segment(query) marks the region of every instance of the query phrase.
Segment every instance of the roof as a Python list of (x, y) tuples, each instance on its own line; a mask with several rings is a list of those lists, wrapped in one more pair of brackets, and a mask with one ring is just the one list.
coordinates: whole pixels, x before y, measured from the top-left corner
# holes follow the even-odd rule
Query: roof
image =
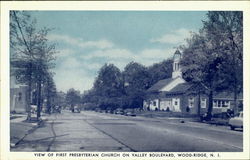
[(176, 79), (170, 78), (166, 78), (168, 79), (164, 79), (159, 81), (147, 90), (149, 92), (157, 92), (164, 87), (170, 83), (174, 80)]
[(188, 89), (192, 87), (193, 86), (189, 83), (182, 83), (180, 84), (179, 84), (169, 91), (168, 93), (175, 93), (175, 94), (179, 93), (183, 93), (187, 91)]
[[(234, 93), (229, 91), (226, 91), (222, 92), (215, 92), (213, 96), (214, 99), (226, 99), (224, 98), (229, 99), (234, 99)], [(237, 98), (238, 99), (243, 99), (243, 95), (244, 94), (240, 93)]]

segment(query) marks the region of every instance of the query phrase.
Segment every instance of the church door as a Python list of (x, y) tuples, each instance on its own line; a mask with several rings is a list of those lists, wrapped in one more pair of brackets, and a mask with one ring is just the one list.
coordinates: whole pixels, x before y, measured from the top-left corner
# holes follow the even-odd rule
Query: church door
[(172, 106), (172, 102), (171, 99), (163, 99), (165, 100), (161, 100), (160, 104), (160, 108), (161, 110), (165, 110), (166, 112), (167, 108), (171, 111), (173, 110)]
[(180, 108), (180, 98), (174, 98), (172, 99), (173, 111), (176, 112), (180, 112), (181, 111)]

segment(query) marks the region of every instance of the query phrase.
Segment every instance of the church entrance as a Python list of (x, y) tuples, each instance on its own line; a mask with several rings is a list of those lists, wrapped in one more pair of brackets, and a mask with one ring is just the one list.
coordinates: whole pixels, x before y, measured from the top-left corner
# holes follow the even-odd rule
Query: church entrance
[(162, 101), (161, 99), (160, 106), (160, 110), (162, 110), (166, 111), (167, 110), (172, 111), (173, 109), (172, 104), (172, 100), (170, 99), (163, 99)]
[(181, 112), (180, 107), (180, 98), (173, 98), (172, 101), (173, 107), (173, 111), (176, 112)]

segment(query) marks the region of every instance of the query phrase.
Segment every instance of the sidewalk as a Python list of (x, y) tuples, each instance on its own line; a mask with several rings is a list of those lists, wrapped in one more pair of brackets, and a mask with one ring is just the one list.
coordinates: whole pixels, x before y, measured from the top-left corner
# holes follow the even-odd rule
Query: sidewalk
[(38, 122), (26, 122), (27, 115), (25, 114), (11, 114), (10, 117), (10, 145), (11, 147), (15, 147), (22, 139), (30, 133), (32, 132), (40, 126), (45, 119), (46, 121), (46, 116), (42, 117), (42, 121)]

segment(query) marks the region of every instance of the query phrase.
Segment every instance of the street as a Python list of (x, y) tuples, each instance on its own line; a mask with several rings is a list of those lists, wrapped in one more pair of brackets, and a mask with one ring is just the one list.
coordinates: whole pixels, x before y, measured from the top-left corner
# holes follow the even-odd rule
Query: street
[(11, 151), (42, 151), (40, 152), (48, 151), (52, 152), (61, 151), (97, 151), (138, 152), (236, 152), (243, 151), (243, 132), (239, 131), (231, 131), (228, 127), (222, 126), (216, 126), (195, 122), (190, 122), (180, 123), (180, 121), (156, 118), (134, 117), (104, 113), (99, 113), (91, 111), (83, 111), (80, 113), (72, 113), (64, 109), (61, 114), (53, 114), (47, 117), (45, 123), (23, 138), (15, 147), (11, 148)]

